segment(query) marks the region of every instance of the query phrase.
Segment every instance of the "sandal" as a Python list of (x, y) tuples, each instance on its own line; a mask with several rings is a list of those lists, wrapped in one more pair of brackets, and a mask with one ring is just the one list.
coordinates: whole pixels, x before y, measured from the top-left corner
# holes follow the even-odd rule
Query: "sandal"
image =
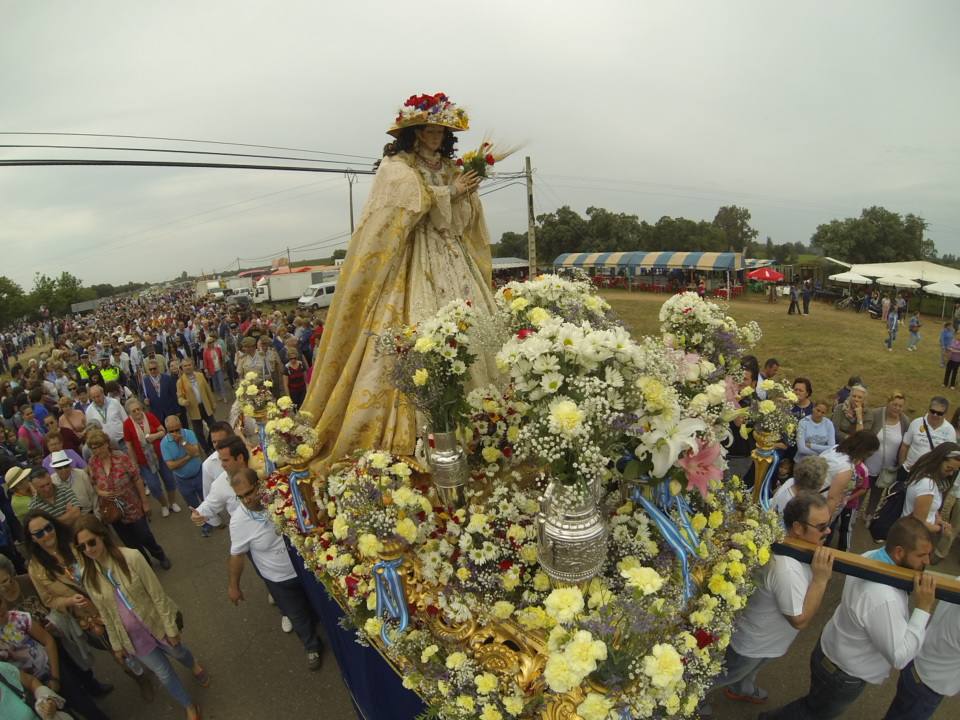
[(201, 666), (200, 672), (192, 673), (194, 677), (200, 685), (200, 686), (205, 688), (209, 687), (210, 683), (210, 676), (206, 669)]

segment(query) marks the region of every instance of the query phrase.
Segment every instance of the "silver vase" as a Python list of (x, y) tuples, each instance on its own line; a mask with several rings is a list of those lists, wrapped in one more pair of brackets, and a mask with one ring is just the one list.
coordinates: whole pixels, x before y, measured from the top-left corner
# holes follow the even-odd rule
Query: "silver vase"
[(599, 483), (591, 483), (587, 487), (565, 485), (557, 481), (551, 481), (540, 500), (540, 511), (537, 518), (539, 563), (555, 585), (575, 585), (587, 582), (600, 573), (607, 558), (607, 545), (608, 529), (599, 505)]
[(468, 460), (465, 452), (458, 440), (455, 432), (434, 432), (428, 436), (426, 448), (427, 460), (430, 467), (432, 479), (440, 500), (449, 508), (457, 509), (465, 506), (465, 489), (469, 476)]

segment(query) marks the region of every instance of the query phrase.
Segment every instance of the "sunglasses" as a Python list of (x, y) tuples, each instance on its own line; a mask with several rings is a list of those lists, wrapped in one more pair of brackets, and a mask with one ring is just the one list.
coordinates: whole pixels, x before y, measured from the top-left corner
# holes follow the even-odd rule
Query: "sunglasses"
[(77, 541), (77, 547), (82, 550), (91, 549), (95, 548), (99, 543), (100, 539), (96, 537), (92, 539), (85, 541)]
[(46, 525), (35, 531), (30, 531), (31, 536), (37, 539), (39, 539), (54, 531), (54, 527), (49, 522)]
[(927, 411), (930, 413), (936, 416), (941, 416), (941, 417), (945, 415), (946, 411), (935, 410), (931, 408)]
[(805, 521), (801, 521), (805, 525), (822, 533), (826, 532), (830, 528), (830, 523), (826, 522), (817, 524), (811, 524)]

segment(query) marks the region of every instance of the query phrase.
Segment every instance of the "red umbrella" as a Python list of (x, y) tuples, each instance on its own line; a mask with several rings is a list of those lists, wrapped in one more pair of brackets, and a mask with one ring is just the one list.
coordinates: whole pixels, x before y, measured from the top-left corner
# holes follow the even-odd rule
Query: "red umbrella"
[(776, 282), (784, 279), (784, 275), (781, 273), (768, 266), (758, 268), (747, 273), (747, 278), (753, 280), (757, 280), (765, 282)]

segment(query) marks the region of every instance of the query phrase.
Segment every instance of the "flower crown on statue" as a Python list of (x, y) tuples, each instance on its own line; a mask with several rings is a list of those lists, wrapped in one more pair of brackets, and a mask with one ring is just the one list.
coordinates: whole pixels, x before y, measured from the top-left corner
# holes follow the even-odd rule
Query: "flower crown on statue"
[(426, 125), (437, 125), (448, 128), (454, 131), (463, 131), (469, 129), (469, 118), (465, 110), (458, 108), (444, 93), (440, 92), (433, 95), (426, 94), (410, 96), (400, 109), (393, 125), (387, 132), (395, 137), (405, 128)]

